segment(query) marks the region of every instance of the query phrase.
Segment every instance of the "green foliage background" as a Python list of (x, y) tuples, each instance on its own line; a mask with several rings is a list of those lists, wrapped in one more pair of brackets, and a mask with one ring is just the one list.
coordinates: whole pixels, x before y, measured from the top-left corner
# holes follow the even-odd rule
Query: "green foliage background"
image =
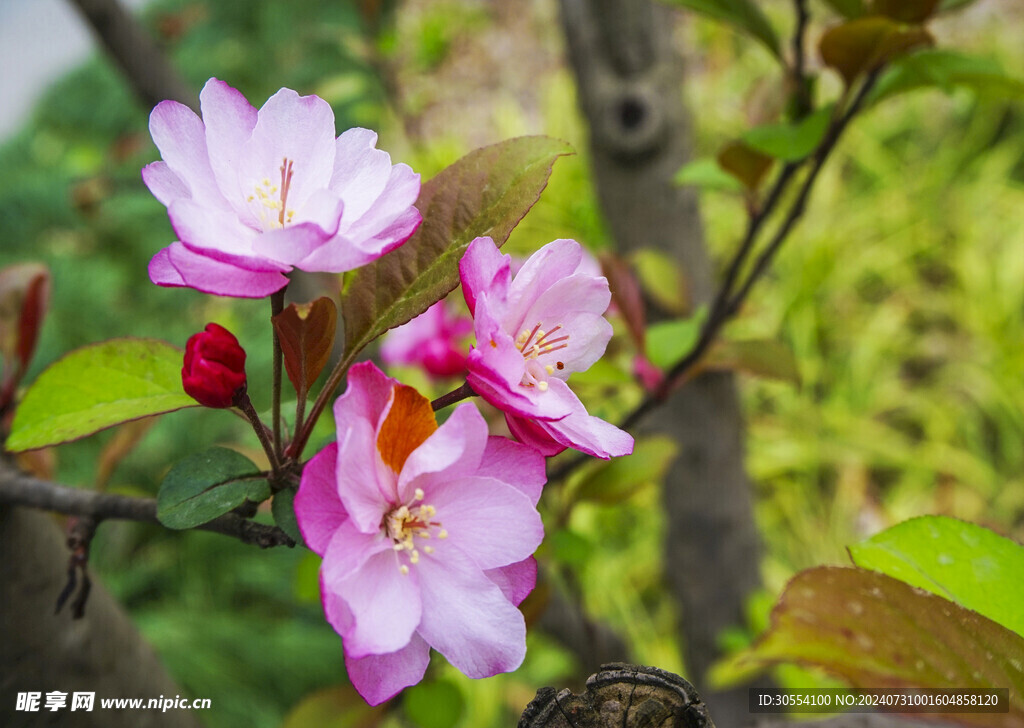
[[(802, 384), (742, 379), (749, 431), (749, 468), (757, 484), (767, 590), (774, 595), (797, 569), (823, 563), (847, 563), (844, 547), (890, 524), (921, 513), (944, 513), (986, 524), (1020, 541), (1024, 536), (1024, 118), (1019, 101), (955, 90), (917, 92), (879, 106), (855, 123), (821, 176), (808, 215), (729, 333), (783, 341), (796, 355)], [(0, 263), (45, 260), (53, 274), (53, 303), (32, 375), (71, 348), (117, 336), (159, 337), (180, 346), (210, 319), (231, 327), (249, 352), (250, 389), (258, 409), (269, 407), (269, 313), (265, 301), (230, 301), (151, 285), (144, 274), (149, 257), (173, 238), (164, 208), (142, 186), (138, 169), (158, 157), (146, 131), (146, 118), (107, 63), (97, 58), (50, 88), (28, 125), (0, 148)], [(586, 150), (567, 71), (556, 68), (536, 79), (530, 105), (503, 97), (470, 134), (459, 126), (458, 75), (449, 71), (478, 35), (494, 32), (497, 15), (475, 4), (414, 2), (394, 25), (371, 39), (357, 3), (160, 0), (145, 12), (185, 77), (197, 89), (214, 74), (242, 90), (256, 105), (283, 85), (321, 95), (334, 105), (339, 130), (360, 124), (381, 130), (381, 147), (428, 176), (477, 144), (527, 132), (552, 134)], [(315, 588), (316, 559), (296, 549), (262, 552), (216, 535), (107, 523), (95, 547), (94, 566), (127, 607), (187, 693), (214, 699), (208, 726), (277, 726), (302, 696), (342, 681), (341, 643), (322, 617)], [(682, 672), (674, 634), (676, 616), (660, 582), (662, 522), (656, 483), (642, 483), (621, 503), (581, 503), (566, 518), (566, 536), (546, 543), (542, 556), (556, 565), (548, 580), (563, 582), (570, 568), (587, 609), (629, 639), (637, 661)], [(753, 86), (768, 83), (772, 58), (765, 49), (709, 22), (693, 20), (680, 31), (690, 59), (686, 97), (696, 114), (696, 149), (705, 156), (744, 130)], [(566, 682), (578, 668), (546, 638), (534, 632), (526, 665), (515, 675), (473, 683), (435, 659), (430, 685), (455, 685), (461, 726), (510, 725), (538, 686)], [(244, 424), (225, 414), (188, 410), (165, 417), (115, 472), (110, 489), (151, 495), (171, 463), (214, 444), (246, 442)], [(556, 237), (575, 237), (597, 248), (609, 245), (581, 156), (559, 162), (543, 199), (510, 240), (511, 249), (525, 252)], [(982, 0), (962, 24), (954, 19), (936, 30), (954, 46), (998, 59), (1005, 68), (1024, 68), (1024, 17), (1008, 3)], [(745, 219), (737, 197), (707, 192), (702, 199), (709, 244), (724, 258)], [(58, 481), (89, 488), (107, 434), (59, 447)], [(452, 129), (423, 138), (408, 121), (431, 107), (431, 82), (450, 109)], [(450, 687), (428, 688), (385, 719), (396, 726), (417, 718), (417, 705), (453, 700)], [(738, 646), (749, 640), (767, 617), (768, 595), (751, 602), (750, 624), (723, 638)], [(769, 16), (784, 28), (788, 4), (768, 3)], [(615, 372), (589, 380), (592, 394), (606, 392)], [(410, 89), (398, 104), (386, 90), (397, 82)], [(550, 3), (529, 5), (541, 20), (552, 18)], [(823, 94), (836, 84), (824, 73)], [(622, 407), (614, 398), (597, 409)]]

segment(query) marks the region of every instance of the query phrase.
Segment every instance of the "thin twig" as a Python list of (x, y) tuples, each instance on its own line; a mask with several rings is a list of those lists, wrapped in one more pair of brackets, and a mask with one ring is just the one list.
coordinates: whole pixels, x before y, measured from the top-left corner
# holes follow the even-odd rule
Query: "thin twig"
[(357, 352), (349, 349), (334, 367), (313, 405), (301, 429), (297, 430), (295, 437), (288, 449), (288, 455), (295, 460), (299, 459), (317, 421), (330, 398), (351, 366)]
[(435, 412), (443, 408), (470, 397), (477, 396), (477, 394), (470, 386), (467, 381), (458, 388), (439, 397), (431, 402), (432, 408)]
[[(29, 507), (72, 515), (90, 517), (98, 521), (110, 519), (157, 523), (157, 505), (154, 499), (123, 496), (64, 486), (28, 476), (8, 466), (0, 466), (0, 504)], [(278, 527), (257, 523), (229, 513), (194, 528), (236, 538), (247, 544), (257, 545), (263, 548), (285, 545), (291, 547), (295, 545), (294, 541)]]
[[(782, 223), (758, 257), (748, 275), (733, 294), (732, 289), (736, 284), (744, 260), (752, 251), (757, 233), (778, 204), (784, 189), (801, 163), (789, 163), (782, 170), (760, 211), (751, 216), (746, 233), (727, 271), (726, 277), (716, 295), (709, 315), (696, 342), (687, 354), (667, 372), (660, 386), (631, 411), (618, 426), (622, 429), (629, 429), (662, 403), (691, 372), (703, 357), (725, 324), (737, 313), (756, 282), (765, 274), (771, 262), (805, 211), (807, 199), (821, 169), (851, 120), (859, 111), (883, 70), (879, 68), (868, 74), (846, 111), (832, 123), (812, 159), (812, 165)], [(578, 455), (552, 471), (547, 478), (549, 483), (562, 480), (590, 459), (584, 455)]]
[(240, 398), (236, 397), (235, 401), (238, 407), (245, 415), (256, 434), (267, 457), (275, 477), (279, 475), (281, 467), (280, 459), (276, 451), (272, 437), (266, 426), (260, 419), (247, 394), (243, 394)]
[(792, 80), (795, 85), (794, 96), (796, 103), (795, 116), (798, 120), (811, 111), (811, 100), (806, 75), (805, 32), (810, 19), (806, 0), (794, 0), (796, 19), (796, 23), (792, 39), (793, 55)]
[[(281, 400), (282, 378), (282, 349), (276, 327), (272, 326), (273, 344), (273, 364), (272, 421), (274, 449), (280, 461), (283, 452), (281, 434)], [(284, 310), (284, 302), (285, 288), (271, 294), (272, 319)]]

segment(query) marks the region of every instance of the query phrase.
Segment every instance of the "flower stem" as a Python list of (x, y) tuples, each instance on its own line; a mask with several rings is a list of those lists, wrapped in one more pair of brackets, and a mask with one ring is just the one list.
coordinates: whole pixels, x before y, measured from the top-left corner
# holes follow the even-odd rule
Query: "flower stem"
[[(272, 325), (273, 339), (273, 376), (272, 409), (273, 444), (276, 459), (280, 460), (282, 452), (281, 429), (281, 411), (282, 365), (282, 351), (280, 342), (276, 329)], [(272, 318), (283, 311), (286, 287), (271, 295)]]
[(271, 435), (267, 427), (260, 419), (247, 393), (244, 393), (235, 397), (235, 404), (244, 414), (251, 424), (268, 458), (273, 475), (277, 476), (280, 472), (280, 458), (275, 450)]
[(296, 434), (288, 450), (288, 457), (295, 459), (299, 459), (316, 423), (332, 394), (336, 389), (352, 364), (358, 351), (354, 350), (348, 350), (339, 362), (334, 367), (314, 403), (307, 418), (297, 430)]
[(435, 412), (450, 405), (473, 396), (477, 396), (477, 394), (470, 386), (467, 381), (458, 388), (439, 397), (431, 402), (432, 408)]

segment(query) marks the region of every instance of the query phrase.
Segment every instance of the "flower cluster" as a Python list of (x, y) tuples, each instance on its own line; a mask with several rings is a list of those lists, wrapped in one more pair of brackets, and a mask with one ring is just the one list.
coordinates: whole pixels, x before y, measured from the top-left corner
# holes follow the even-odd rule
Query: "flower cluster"
[[(349, 368), (347, 390), (334, 404), (337, 439), (305, 464), (293, 506), (305, 543), (322, 558), (320, 581), (324, 615), (341, 637), (350, 681), (368, 702), (377, 705), (423, 677), (432, 647), (471, 678), (517, 669), (525, 655), (525, 622), (517, 607), (535, 586), (538, 568), (532, 556), (544, 536), (537, 504), (545, 479), (545, 458), (570, 446), (603, 459), (632, 452), (632, 437), (589, 413), (567, 384), (570, 374), (588, 369), (604, 352), (613, 330), (603, 316), (610, 303), (609, 287), (573, 240), (555, 240), (528, 259), (516, 273), (489, 237), (471, 242), (459, 268), (470, 317), (448, 310), (443, 300), (391, 335), (381, 351), (386, 362), (421, 365), (433, 378), (464, 376), (469, 388), (503, 412), (515, 440), (489, 435), (487, 423), (474, 404), (462, 403), (438, 426), (430, 400), (364, 361)], [(190, 287), (217, 295), (262, 298), (283, 289), (291, 270), (342, 272), (367, 264), (408, 240), (422, 219), (413, 204), (419, 192), (419, 176), (375, 148), (376, 134), (356, 128), (335, 137), (333, 113), (324, 100), (282, 88), (257, 112), (236, 89), (212, 78), (201, 92), (202, 119), (176, 101), (163, 102), (151, 113), (150, 128), (163, 159), (144, 168), (143, 180), (167, 210), (178, 240), (154, 255), (149, 274), (158, 285)], [(294, 449), (274, 441), (246, 396), (245, 353), (231, 333), (213, 323), (189, 340), (181, 376), (185, 391), (206, 407), (240, 407), (253, 424), (276, 475), (295, 465), (305, 439)], [(462, 341), (472, 333), (477, 341), (467, 352)]]

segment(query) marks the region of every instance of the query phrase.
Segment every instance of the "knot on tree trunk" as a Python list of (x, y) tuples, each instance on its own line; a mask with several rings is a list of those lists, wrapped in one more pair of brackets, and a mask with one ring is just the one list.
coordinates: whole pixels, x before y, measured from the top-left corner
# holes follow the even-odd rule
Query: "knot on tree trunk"
[(550, 687), (541, 688), (521, 716), (517, 728), (714, 728), (701, 697), (690, 683), (675, 674), (657, 668), (621, 663), (611, 663), (602, 666), (601, 671), (589, 677), (583, 694), (574, 694), (566, 688), (560, 692)]

